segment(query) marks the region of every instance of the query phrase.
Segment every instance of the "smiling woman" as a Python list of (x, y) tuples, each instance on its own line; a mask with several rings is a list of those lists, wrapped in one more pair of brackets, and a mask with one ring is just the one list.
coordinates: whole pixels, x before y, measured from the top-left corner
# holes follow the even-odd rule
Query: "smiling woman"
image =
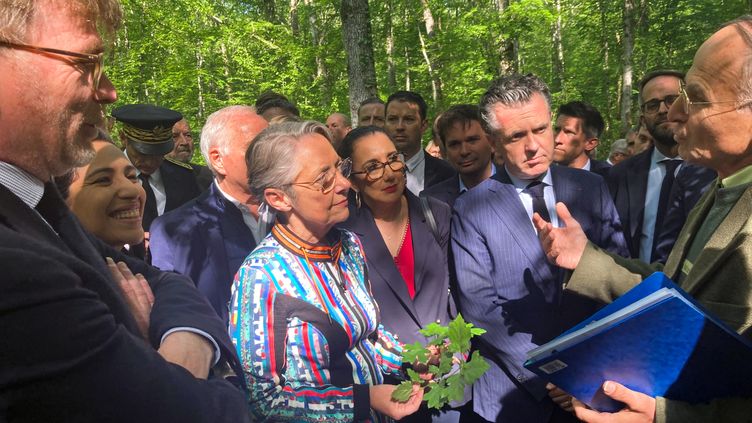
[(66, 202), (86, 229), (114, 248), (122, 249), (125, 244), (132, 245), (138, 244), (143, 240), (144, 234), (141, 223), (145, 199), (145, 193), (139, 182), (135, 168), (115, 145), (101, 138), (92, 143), (97, 154), (90, 164), (73, 170), (70, 192)]

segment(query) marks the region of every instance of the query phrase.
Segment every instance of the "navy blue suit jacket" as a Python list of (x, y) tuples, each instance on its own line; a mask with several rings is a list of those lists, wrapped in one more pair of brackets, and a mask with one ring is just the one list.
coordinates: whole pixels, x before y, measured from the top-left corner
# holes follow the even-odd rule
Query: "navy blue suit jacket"
[[(547, 398), (546, 383), (523, 367), (527, 351), (552, 339), (573, 321), (562, 324), (562, 286), (565, 271), (548, 263), (534, 228), (506, 171), (500, 168), (496, 175), (459, 197), (455, 203), (452, 220), (452, 250), (457, 277), (459, 308), (465, 318), (488, 332), (479, 338), (477, 346), (491, 364), (491, 368), (473, 387), (474, 410), (489, 421), (547, 422), (555, 405)], [(566, 204), (591, 241), (610, 251), (625, 255), (627, 251), (617, 213), (603, 179), (595, 173), (553, 165), (550, 169), (556, 201)]]
[(225, 199), (213, 182), (207, 191), (197, 198), (170, 212), (166, 213), (155, 220), (152, 225), (150, 245), (153, 265), (163, 270), (176, 272), (190, 277), (221, 318), (227, 323), (230, 290), (236, 273), (245, 258), (255, 247), (256, 243), (249, 228), (244, 224), (240, 210)]
[(449, 295), (449, 277), (447, 257), (447, 249), (449, 240), (450, 210), (447, 205), (434, 199), (428, 199), (438, 227), (439, 241), (435, 238), (427, 224), (418, 198), (406, 190), (414, 253), (415, 267), (415, 297), (411, 300), (405, 281), (399, 272), (389, 251), (379, 231), (369, 208), (364, 203), (359, 209), (350, 201), (350, 217), (340, 226), (355, 233), (363, 245), (368, 267), (368, 275), (373, 295), (379, 306), (382, 323), (404, 343), (427, 342), (427, 339), (417, 332), (432, 322), (439, 322), (444, 325), (448, 324), (450, 300)]
[[(59, 223), (57, 235), (40, 216), (0, 184), (0, 268), (4, 269), (0, 287), (0, 325), (3, 329), (3, 341), (0, 345), (2, 368), (0, 375), (0, 421), (22, 421), (129, 422), (144, 421), (181, 422), (185, 421), (228, 422), (250, 421), (244, 396), (239, 389), (220, 379), (197, 380), (180, 366), (166, 362), (156, 351), (164, 334), (175, 327), (192, 327), (210, 334), (219, 344), (223, 357), (240, 373), (238, 360), (224, 325), (214, 314), (209, 306), (184, 277), (160, 271), (109, 247), (84, 230), (62, 201), (46, 218)], [(105, 256), (125, 262), (133, 273), (142, 273), (148, 281), (155, 298), (150, 316), (149, 341), (142, 340), (129, 308), (105, 263)]]
[(451, 207), (453, 207), (455, 201), (460, 194), (459, 187), (459, 176), (455, 175), (430, 187), (426, 188), (421, 194), (424, 195), (435, 198), (447, 204)]
[(608, 177), (610, 170), (612, 166), (608, 162), (596, 160), (591, 158), (590, 163), (590, 171), (600, 175), (604, 178)]
[(449, 163), (441, 159), (432, 156), (423, 150), (422, 153), (425, 157), (424, 182), (424, 189), (432, 186), (452, 176), (456, 175), (456, 172)]

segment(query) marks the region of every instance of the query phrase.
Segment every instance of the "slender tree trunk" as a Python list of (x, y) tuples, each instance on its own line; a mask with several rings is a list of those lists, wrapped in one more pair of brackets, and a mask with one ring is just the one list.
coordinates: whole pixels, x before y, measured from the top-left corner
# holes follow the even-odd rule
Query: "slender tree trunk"
[[(500, 41), (499, 50), (499, 64), (498, 69), (499, 75), (504, 75), (517, 72), (519, 68), (518, 43), (516, 39), (505, 39)], [(511, 0), (494, 0), (494, 4), (499, 15), (503, 13), (509, 5)]]
[(633, 36), (634, 24), (633, 16), (634, 10), (634, 0), (624, 0), (623, 17), (623, 44), (622, 67), (622, 83), (621, 106), (620, 114), (622, 126), (622, 132), (626, 133), (631, 123), (632, 93), (632, 57), (634, 45), (634, 40)]
[(418, 33), (422, 54), (426, 63), (429, 75), (432, 82), (432, 98), (435, 105), (440, 104), (442, 99), (442, 87), (440, 78), (429, 56), (425, 39), (419, 27)]
[(408, 91), (412, 90), (411, 89), (411, 84), (410, 59), (410, 55), (407, 47), (406, 46), (404, 51), (405, 55), (405, 64), (406, 68), (405, 73), (405, 89)]
[(607, 26), (607, 7), (606, 0), (599, 0), (598, 2), (600, 17), (600, 29), (602, 54), (601, 75), (601, 86), (600, 90), (602, 99), (606, 102), (606, 113), (603, 114), (611, 116), (613, 112), (612, 107), (613, 105), (612, 98), (609, 94), (609, 90), (611, 87), (611, 81), (609, 75), (609, 56), (610, 50)]
[(434, 19), (427, 0), (421, 0), (423, 8), (423, 16), (425, 24), (426, 30), (427, 37), (431, 39), (434, 35), (434, 28), (435, 24)]
[(299, 38), (300, 31), (298, 19), (298, 10), (299, 0), (290, 0), (290, 4), (289, 17), (291, 31), (295, 39)]
[(308, 19), (312, 41), (312, 44), (315, 50), (315, 55), (316, 71), (315, 78), (321, 82), (321, 90), (322, 94), (321, 99), (321, 105), (325, 108), (330, 105), (332, 93), (328, 83), (328, 74), (325, 61), (321, 51), (322, 37), (318, 25), (318, 21), (315, 7), (312, 0), (303, 0), (310, 13)]
[(561, 91), (564, 78), (564, 57), (562, 41), (562, 28), (561, 5), (561, 0), (554, 0), (554, 11), (556, 18), (554, 22), (552, 37), (553, 44), (552, 65), (552, 81), (551, 88), (553, 92), (557, 92)]
[(197, 77), (198, 99), (198, 107), (197, 114), (199, 119), (203, 118), (205, 110), (205, 103), (203, 89), (202, 79), (201, 74), (204, 62), (204, 59), (201, 53), (200, 44), (196, 50), (197, 70)]
[(348, 73), (349, 91), (349, 102), (351, 114), (353, 121), (357, 121), (357, 109), (362, 101), (377, 94), (377, 87), (373, 54), (373, 47), (369, 11), (368, 0), (342, 0), (340, 10), (342, 22), (343, 43), (346, 52)]
[(396, 73), (396, 68), (394, 56), (394, 39), (393, 16), (393, 2), (390, 0), (387, 5), (388, 15), (385, 20), (387, 28), (386, 29), (386, 45), (387, 67), (387, 84), (389, 92), (392, 93), (397, 90)]
[(223, 40), (220, 44), (220, 48), (221, 56), (223, 63), (223, 72), (225, 80), (225, 91), (226, 99), (230, 100), (232, 93), (232, 87), (230, 81), (230, 64), (228, 55), (226, 45)]

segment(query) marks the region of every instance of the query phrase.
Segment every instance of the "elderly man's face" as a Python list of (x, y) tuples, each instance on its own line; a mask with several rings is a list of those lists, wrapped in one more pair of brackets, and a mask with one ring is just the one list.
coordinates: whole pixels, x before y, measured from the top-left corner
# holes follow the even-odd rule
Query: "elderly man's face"
[(671, 108), (669, 118), (678, 124), (676, 135), (680, 155), (687, 160), (716, 170), (721, 178), (731, 175), (752, 162), (751, 139), (752, 135), (752, 111), (742, 103), (737, 103), (740, 94), (739, 81), (749, 77), (750, 68), (744, 69), (752, 57), (752, 47), (745, 43), (734, 26), (724, 28), (717, 32), (701, 46), (695, 56), (693, 64), (686, 77), (686, 91), (690, 102), (710, 102), (716, 104), (692, 104), (688, 106), (689, 112), (685, 113), (686, 102), (681, 99), (677, 100)]
[[(103, 127), (104, 121), (103, 105), (116, 101), (116, 91), (106, 76), (102, 76), (98, 90), (94, 90), (94, 64), (74, 65), (63, 56), (39, 54), (28, 50), (0, 48), (0, 66), (3, 70), (3, 81), (0, 86), (0, 108), (2, 116), (0, 121), (6, 140), (3, 145), (12, 152), (15, 163), (42, 180), (48, 180), (50, 176), (62, 175), (70, 169), (87, 163), (94, 157), (92, 142), (96, 136), (98, 127)], [(27, 32), (26, 44), (75, 52), (96, 54), (103, 50), (102, 41), (94, 23), (72, 11), (66, 9), (67, 2), (46, 2), (39, 5)]]
[(523, 180), (535, 179), (547, 171), (553, 159), (554, 139), (551, 122), (551, 114), (549, 106), (542, 94), (534, 94), (529, 102), (518, 105), (506, 106), (499, 104), (493, 106), (493, 111), (501, 133), (496, 135), (497, 141), (497, 151), (500, 151), (506, 168), (513, 176)]
[(174, 147), (172, 151), (166, 156), (185, 163), (190, 163), (193, 155), (194, 146), (193, 143), (193, 135), (190, 126), (186, 119), (182, 119), (175, 124), (172, 129), (172, 134), (174, 141)]

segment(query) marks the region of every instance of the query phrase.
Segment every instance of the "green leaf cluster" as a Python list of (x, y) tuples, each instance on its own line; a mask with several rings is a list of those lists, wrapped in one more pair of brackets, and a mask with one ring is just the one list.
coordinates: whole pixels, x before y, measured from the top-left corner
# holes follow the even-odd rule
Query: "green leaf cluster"
[[(490, 367), (484, 358), (476, 351), (469, 355), (472, 337), (484, 334), (485, 330), (465, 321), (460, 314), (445, 327), (433, 322), (419, 332), (431, 340), (424, 346), (417, 342), (409, 345), (405, 345), (403, 351), (403, 361), (414, 367), (407, 370), (408, 380), (401, 383), (391, 395), (394, 400), (403, 402), (408, 400), (412, 392), (412, 385), (419, 384), (424, 390), (424, 398), (429, 408), (439, 409), (450, 402), (463, 400), (465, 387), (475, 382)], [(422, 379), (415, 369), (424, 370), (433, 375), (433, 379), (429, 382)]]

